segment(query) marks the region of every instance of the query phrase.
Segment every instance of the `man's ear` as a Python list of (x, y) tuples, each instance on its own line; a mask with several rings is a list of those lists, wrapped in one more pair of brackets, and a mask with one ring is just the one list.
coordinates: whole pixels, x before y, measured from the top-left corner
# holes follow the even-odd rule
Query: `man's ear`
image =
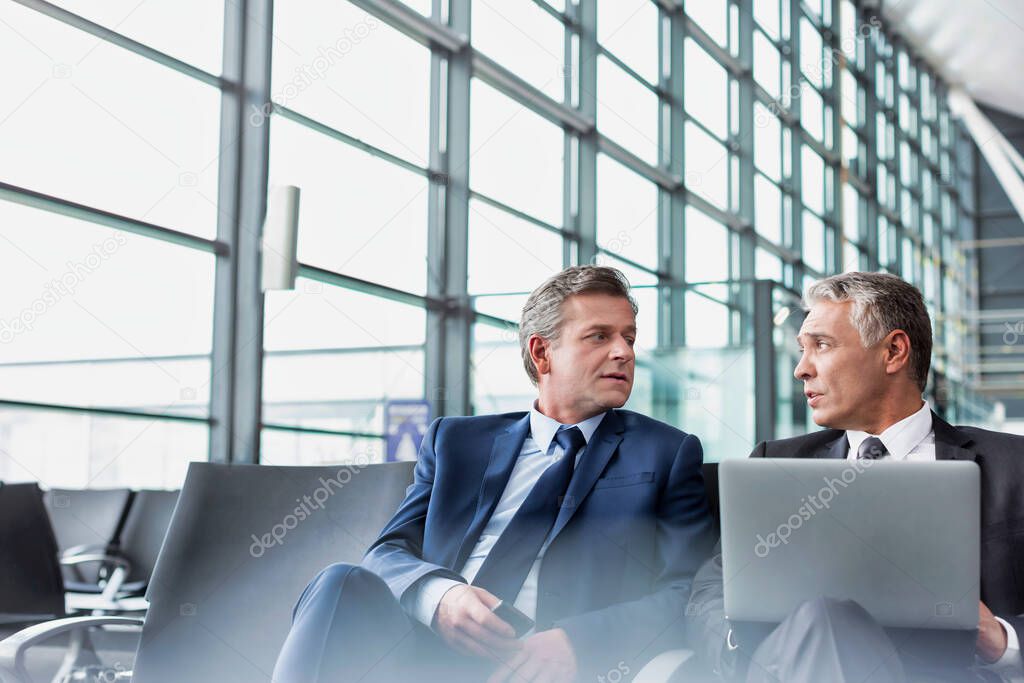
[(895, 374), (900, 371), (909, 366), (910, 358), (911, 345), (909, 337), (905, 331), (898, 329), (889, 333), (883, 342), (885, 353), (886, 374)]
[(550, 373), (550, 341), (535, 334), (528, 339), (528, 349), (532, 360), (535, 366), (538, 376)]

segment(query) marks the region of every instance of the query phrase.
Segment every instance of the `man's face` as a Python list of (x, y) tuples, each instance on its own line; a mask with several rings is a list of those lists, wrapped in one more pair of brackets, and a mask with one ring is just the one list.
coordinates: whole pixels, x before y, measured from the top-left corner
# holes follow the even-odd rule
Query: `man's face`
[(797, 339), (802, 355), (793, 375), (803, 383), (814, 422), (819, 425), (839, 429), (862, 429), (873, 420), (879, 399), (885, 390), (886, 377), (884, 343), (865, 349), (859, 334), (850, 319), (852, 302), (821, 301), (813, 305), (804, 321)]
[(622, 406), (629, 397), (633, 385), (635, 356), (633, 347), (636, 335), (635, 317), (629, 301), (622, 297), (595, 293), (570, 296), (563, 304), (563, 319), (559, 338), (548, 346), (549, 366), (545, 379), (545, 391), (561, 406), (571, 406), (580, 413), (591, 415)]

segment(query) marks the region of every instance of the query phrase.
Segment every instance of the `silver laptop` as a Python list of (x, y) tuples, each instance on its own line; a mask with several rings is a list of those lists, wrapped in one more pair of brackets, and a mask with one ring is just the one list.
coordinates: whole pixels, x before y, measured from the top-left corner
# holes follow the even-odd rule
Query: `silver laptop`
[(820, 596), (855, 599), (883, 626), (938, 629), (976, 629), (979, 608), (980, 520), (980, 472), (976, 463), (964, 461), (909, 462), (765, 458), (726, 460), (719, 466), (725, 615), (733, 620), (780, 622), (801, 602)]

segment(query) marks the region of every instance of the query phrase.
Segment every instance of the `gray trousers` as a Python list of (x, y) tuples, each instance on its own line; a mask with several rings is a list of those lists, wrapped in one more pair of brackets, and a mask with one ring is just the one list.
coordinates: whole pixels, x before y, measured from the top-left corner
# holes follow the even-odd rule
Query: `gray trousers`
[(746, 677), (747, 683), (910, 683), (966, 681), (997, 681), (1002, 680), (990, 671), (975, 668), (969, 665), (934, 665), (934, 657), (908, 655), (907, 643), (894, 643), (892, 637), (855, 601), (820, 598), (802, 604), (764, 639), (753, 653)]

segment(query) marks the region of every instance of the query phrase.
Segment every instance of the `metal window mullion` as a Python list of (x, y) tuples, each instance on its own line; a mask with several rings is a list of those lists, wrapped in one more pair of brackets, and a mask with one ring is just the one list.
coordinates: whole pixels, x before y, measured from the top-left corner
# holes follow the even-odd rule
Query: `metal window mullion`
[[(576, 228), (579, 238), (577, 257), (579, 263), (590, 263), (597, 255), (596, 197), (597, 191), (596, 167), (597, 163), (598, 137), (596, 124), (593, 129), (580, 134), (576, 164), (577, 172), (577, 207)], [(571, 6), (579, 27), (579, 63), (576, 77), (579, 82), (579, 112), (590, 120), (597, 121), (597, 59), (599, 51), (597, 41), (597, 14), (596, 3), (584, 0)]]
[[(828, 62), (832, 70), (831, 79), (831, 90), (832, 146), (829, 151), (834, 155), (833, 161), (828, 162), (831, 168), (832, 184), (831, 210), (827, 212), (832, 222), (832, 230), (834, 271), (841, 273), (845, 268), (845, 256), (843, 247), (845, 234), (843, 223), (843, 192), (844, 176), (841, 150), (842, 128), (841, 106), (842, 100), (841, 84), (842, 78), (842, 59), (830, 58)], [(837, 46), (836, 31), (828, 28), (828, 39), (825, 43), (831, 57), (841, 53)], [(834, 27), (840, 16), (840, 0), (823, 0), (831, 3), (831, 15)]]
[[(434, 48), (431, 60), (431, 165), (428, 228), (428, 296), (441, 301), (443, 305), (427, 308), (427, 323), (425, 390), (435, 416), (468, 414), (472, 411), (471, 396), (472, 311), (468, 291), (468, 245), (470, 113), (470, 87), (472, 75), (472, 57), (468, 48), (452, 53), (440, 52)], [(469, 0), (450, 0), (449, 21), (451, 30), (466, 36), (470, 35), (471, 9)], [(434, 0), (434, 17), (439, 20), (443, 1)]]
[[(791, 191), (791, 209), (792, 243), (790, 247), (801, 256), (801, 261), (793, 266), (793, 288), (799, 291), (803, 291), (803, 278), (806, 267), (803, 249), (802, 196), (801, 156), (803, 140), (803, 133), (800, 107), (790, 106), (790, 112), (793, 122), (790, 128), (791, 176), (786, 179)], [(790, 4), (789, 22), (788, 57), (790, 63), (791, 87), (799, 84), (801, 79), (799, 35), (800, 5), (796, 0), (792, 0)], [(788, 56), (783, 54), (783, 60)]]
[[(878, 137), (877, 120), (878, 100), (874, 81), (863, 83), (865, 98), (865, 120), (863, 124), (863, 133), (866, 153), (865, 176), (867, 191), (863, 194), (867, 231), (865, 243), (868, 251), (868, 269), (873, 271), (881, 268), (879, 244), (881, 239), (885, 239), (885, 235), (880, 234), (878, 228), (879, 208), (877, 175), (878, 159), (877, 147)], [(878, 56), (875, 42), (870, 34), (863, 41), (865, 74), (875, 74)], [(859, 13), (855, 13), (855, 18), (858, 23), (858, 36), (864, 20)]]
[[(685, 265), (686, 243), (685, 211), (686, 207), (686, 189), (681, 186), (671, 191), (659, 190), (668, 202), (661, 215), (663, 223), (660, 227), (662, 267), (669, 275), (670, 285), (665, 294), (667, 301), (663, 308), (667, 318), (661, 322), (661, 345), (678, 348), (686, 345), (685, 321), (686, 309), (685, 295), (686, 269)], [(667, 149), (662, 146), (663, 162), (670, 174), (679, 178), (684, 178), (685, 127), (684, 98), (684, 66), (685, 21), (681, 10), (667, 11), (661, 8), (663, 20), (668, 22), (668, 46), (661, 45), (659, 60), (663, 59), (667, 51), (669, 63), (661, 68), (663, 86), (668, 92), (668, 128), (660, 131), (662, 136), (667, 136)], [(660, 40), (666, 39), (664, 30), (659, 30)]]
[(272, 0), (247, 0), (225, 5), (224, 61), (225, 78), (234, 85), (223, 90), (220, 135), (222, 153), (219, 160), (217, 240), (228, 245), (229, 253), (217, 256), (215, 276), (211, 394), (210, 460), (221, 462), (258, 462), (262, 395), (263, 300), (260, 279), (260, 239), (266, 206), (269, 146), (269, 119), (263, 118), (253, 125), (246, 112), (261, 111), (270, 98)]
[[(749, 66), (743, 76), (738, 78), (738, 119), (739, 128), (735, 137), (729, 144), (730, 154), (738, 157), (739, 171), (739, 187), (733, 189), (738, 195), (738, 209), (741, 219), (748, 227), (738, 232), (739, 255), (738, 260), (739, 272), (729, 273), (732, 278), (748, 281), (756, 279), (756, 241), (754, 190), (754, 168), (753, 164), (755, 127), (754, 112), (755, 95), (752, 72), (753, 56), (753, 0), (736, 0), (738, 11), (739, 56), (742, 63)], [(756, 304), (752, 287), (742, 286), (739, 294), (746, 305), (744, 310), (751, 311)], [(743, 324), (740, 329), (740, 343), (751, 343), (756, 334), (751, 325)], [(729, 95), (731, 99), (733, 90), (730, 86)], [(730, 167), (729, 179), (733, 179)]]

